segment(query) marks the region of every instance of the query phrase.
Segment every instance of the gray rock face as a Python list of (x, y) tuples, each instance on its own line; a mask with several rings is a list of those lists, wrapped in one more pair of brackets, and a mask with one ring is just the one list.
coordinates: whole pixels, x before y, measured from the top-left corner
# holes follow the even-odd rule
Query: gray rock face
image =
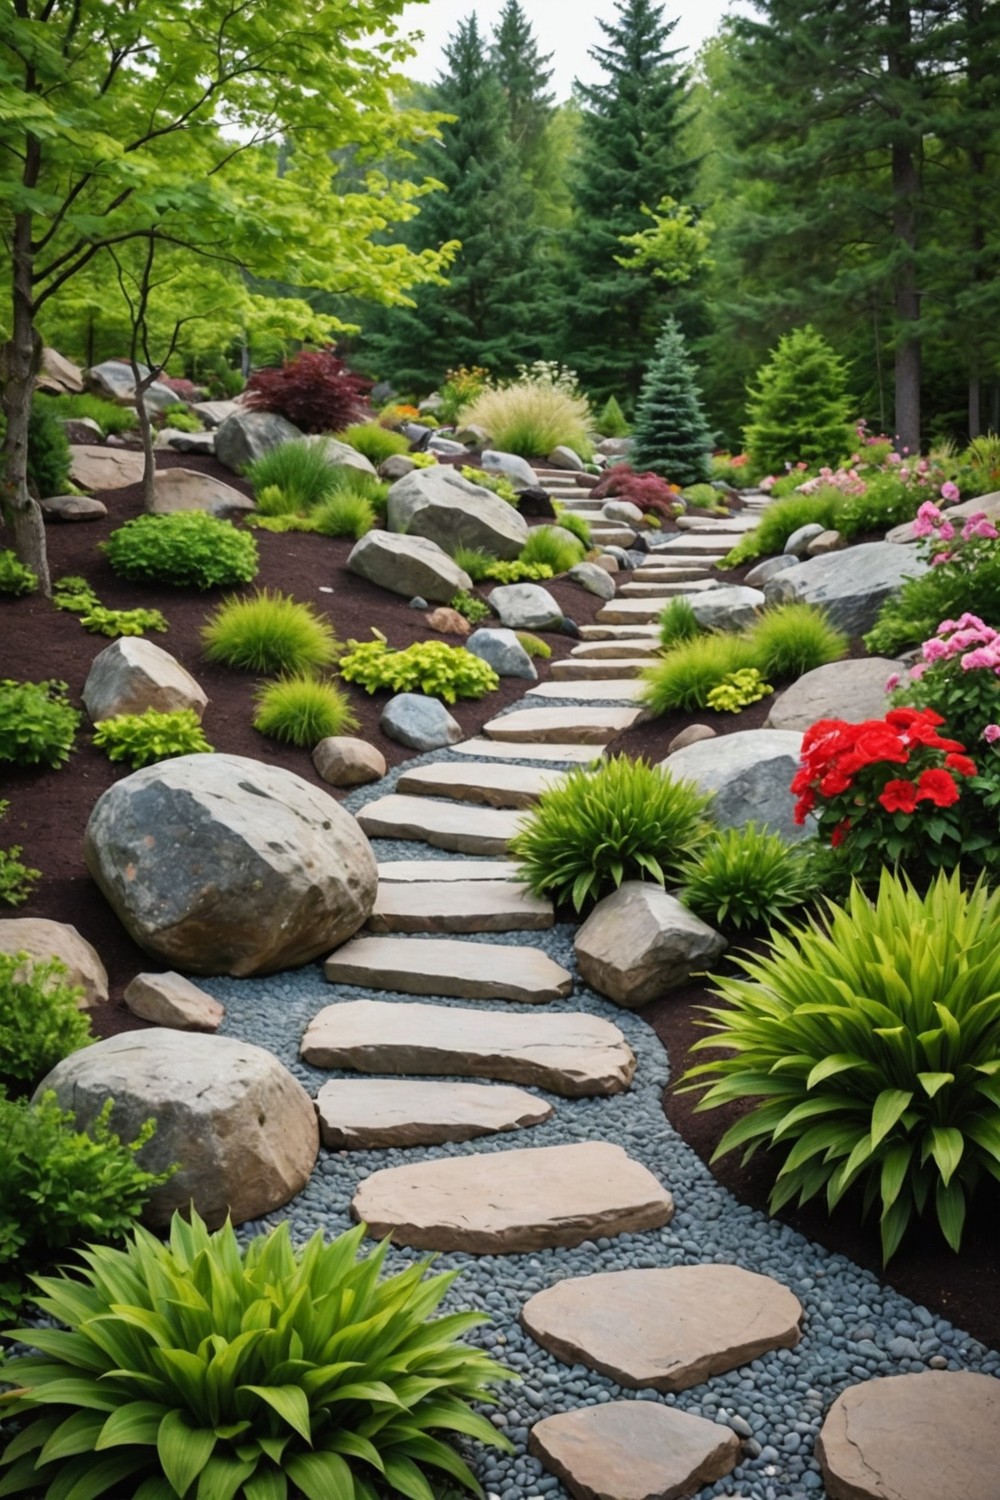
[(765, 603), (765, 595), (760, 590), (743, 586), (721, 586), (687, 597), (700, 626), (706, 629), (722, 629), (730, 631), (740, 631), (752, 624)]
[[(135, 405), (136, 397), (135, 382), (130, 364), (120, 360), (108, 360), (88, 369), (83, 377), (86, 388), (105, 399), (114, 401), (121, 405)], [(147, 409), (154, 411), (166, 410), (170, 405), (180, 404), (180, 398), (167, 386), (155, 380), (142, 395)], [(140, 379), (145, 378), (150, 372), (147, 366), (139, 364)]]
[(122, 714), (136, 714), (152, 709), (162, 713), (191, 708), (201, 720), (208, 698), (192, 675), (166, 650), (143, 637), (121, 637), (108, 646), (94, 658), (83, 689), (83, 701), (92, 722)]
[(746, 586), (761, 590), (767, 582), (777, 574), (789, 568), (796, 566), (798, 559), (790, 555), (779, 554), (778, 556), (767, 558), (757, 564), (746, 574), (745, 581)]
[(61, 522), (82, 522), (102, 519), (107, 515), (107, 508), (101, 501), (87, 496), (67, 495), (45, 498), (40, 502), (42, 511), (46, 521), (55, 520)]
[(712, 962), (726, 947), (725, 939), (658, 886), (639, 881), (627, 881), (614, 893), (598, 902), (577, 933), (574, 947), (581, 977), (593, 988), (622, 1006), (634, 1010), (685, 982), (692, 971)]
[(394, 483), (389, 491), (387, 516), (390, 531), (427, 538), (446, 550), (453, 551), (458, 546), (484, 549), (503, 559), (512, 560), (518, 556), (527, 538), (527, 524), (512, 506), (490, 491), (465, 479), (453, 467), (441, 465), (413, 471)]
[(799, 766), (801, 733), (774, 729), (741, 731), (692, 744), (674, 752), (661, 766), (673, 777), (693, 781), (701, 791), (714, 793), (710, 814), (723, 827), (741, 827), (751, 820), (793, 842), (809, 836), (809, 827), (796, 825), (793, 820), (794, 798), (788, 788)]
[(368, 458), (350, 445), (325, 434), (307, 436), (301, 440), (308, 446), (320, 447), (327, 462), (332, 469), (349, 468), (373, 477), (377, 477), (377, 470)]
[(145, 1169), (160, 1172), (176, 1161), (181, 1168), (150, 1196), (142, 1217), (151, 1226), (167, 1225), (175, 1209), (186, 1209), (190, 1201), (211, 1229), (222, 1225), (228, 1212), (235, 1224), (258, 1217), (288, 1202), (308, 1181), (318, 1153), (319, 1133), (314, 1107), (305, 1090), (269, 1051), (231, 1038), (164, 1028), (119, 1034), (66, 1057), (41, 1083), (35, 1097), (52, 1088), (61, 1106), (74, 1110), (80, 1130), (91, 1124), (109, 1096), (115, 1100), (110, 1127), (125, 1140), (133, 1140), (148, 1117), (157, 1121), (156, 1133), (138, 1156)]
[(631, 437), (623, 438), (604, 438), (597, 444), (596, 453), (606, 457), (627, 457), (632, 450), (633, 442)]
[(321, 740), (312, 753), (314, 767), (322, 779), (329, 784), (342, 787), (361, 785), (378, 779), (386, 773), (386, 760), (378, 749), (366, 741), (350, 736), (331, 736)]
[(525, 459), (515, 454), (487, 448), (481, 454), (481, 468), (488, 472), (499, 473), (510, 479), (516, 488), (521, 489), (538, 487), (539, 481), (536, 472)]
[(538, 584), (522, 583), (495, 587), (486, 601), (499, 617), (502, 625), (513, 630), (540, 630), (557, 628), (562, 620), (562, 609), (550, 593)]
[(427, 451), (440, 454), (444, 456), (459, 457), (466, 452), (465, 444), (457, 439), (448, 438), (433, 432), (427, 443)]
[(290, 772), (243, 757), (197, 753), (145, 767), (112, 786), (98, 800), (85, 831), (85, 857), (90, 872), (132, 937), (145, 949), (183, 971), (244, 976), (276, 971), (308, 962), (358, 930), (373, 909), (378, 869), (370, 846), (355, 821), (329, 795)]
[(159, 471), (154, 478), (154, 493), (152, 513), (162, 515), (191, 511), (202, 511), (214, 516), (224, 517), (237, 513), (251, 512), (254, 508), (253, 501), (231, 486), (201, 472), (182, 468)]
[(0, 918), (0, 952), (12, 955), (24, 952), (32, 959), (43, 961), (57, 959), (65, 966), (66, 972), (61, 978), (62, 982), (83, 987), (83, 995), (79, 1003), (80, 1009), (90, 1009), (107, 1001), (109, 996), (107, 971), (96, 950), (72, 925), (38, 917)]
[(35, 388), (44, 393), (53, 395), (82, 393), (84, 389), (83, 373), (80, 367), (53, 349), (46, 347), (42, 351), (40, 367), (35, 379)]
[(203, 456), (214, 456), (215, 441), (213, 432), (188, 432), (170, 428), (163, 428), (158, 435), (153, 447), (168, 447), (178, 452), (191, 453)]
[(548, 454), (546, 460), (547, 464), (554, 468), (576, 472), (582, 472), (585, 466), (583, 462), (575, 451), (564, 445), (559, 445)]
[(103, 430), (97, 422), (90, 418), (78, 418), (60, 419), (69, 444), (101, 444), (104, 439)]
[(645, 514), (640, 507), (626, 500), (616, 499), (610, 499), (602, 507), (602, 515), (609, 520), (619, 522), (634, 528), (645, 524)]
[(215, 453), (220, 462), (237, 474), (271, 449), (283, 443), (302, 438), (300, 430), (278, 414), (239, 407), (220, 423), (215, 433)]
[(783, 551), (785, 555), (803, 558), (807, 555), (807, 550), (811, 542), (826, 530), (822, 524), (814, 522), (799, 527), (787, 538)]
[(772, 577), (765, 588), (767, 603), (804, 602), (824, 609), (832, 624), (853, 637), (873, 627), (883, 601), (898, 590), (906, 578), (919, 576), (927, 570), (927, 564), (910, 551), (887, 542), (875, 542), (858, 545), (820, 557), (809, 559)]
[(588, 592), (604, 600), (608, 600), (614, 597), (616, 589), (613, 579), (606, 570), (594, 564), (585, 561), (577, 564), (568, 570), (566, 577), (579, 585)]
[(453, 744), (464, 736), (461, 727), (439, 699), (415, 693), (399, 693), (388, 701), (380, 718), (380, 727), (387, 736), (397, 742), (419, 751), (427, 751)]
[(901, 672), (901, 663), (887, 658), (876, 657), (832, 662), (806, 673), (773, 701), (766, 723), (767, 728), (803, 732), (819, 719), (841, 718), (854, 723), (882, 717), (888, 706), (886, 683), (891, 674)]
[(235, 400), (193, 402), (190, 409), (205, 423), (206, 427), (214, 430), (228, 417), (241, 410), (241, 403)]
[(493, 668), (499, 676), (537, 680), (538, 673), (531, 658), (521, 644), (513, 630), (492, 628), (480, 628), (473, 632), (465, 642), (466, 648)]
[(374, 529), (359, 539), (349, 555), (346, 565), (354, 572), (379, 586), (408, 598), (421, 596), (420, 608), (425, 608), (428, 600), (447, 602), (460, 590), (472, 589), (472, 580), (441, 547), (426, 538), (415, 535), (401, 535)]
[(180, 974), (169, 971), (161, 974), (141, 973), (133, 978), (125, 989), (123, 997), (126, 1005), (135, 1015), (154, 1024), (178, 1030), (216, 1033), (224, 1017), (224, 1007), (210, 995)]
[(397, 480), (414, 471), (418, 466), (413, 458), (409, 454), (402, 453), (391, 455), (382, 462), (378, 471), (381, 478), (390, 482)]

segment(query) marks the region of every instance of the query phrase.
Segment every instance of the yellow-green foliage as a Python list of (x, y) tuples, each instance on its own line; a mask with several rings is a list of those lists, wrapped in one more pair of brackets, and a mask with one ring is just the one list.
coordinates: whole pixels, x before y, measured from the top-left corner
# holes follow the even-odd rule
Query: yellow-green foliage
[(804, 603), (789, 603), (766, 609), (746, 633), (756, 666), (763, 675), (782, 681), (798, 677), (820, 666), (840, 659), (846, 655), (849, 644), (847, 636), (831, 625), (822, 610)]
[(567, 393), (548, 383), (530, 381), (482, 391), (461, 413), (460, 425), (476, 425), (487, 431), (498, 449), (528, 458), (543, 458), (557, 446), (566, 445), (585, 459), (591, 458), (592, 450), (588, 435), (590, 412), (585, 398)]
[(410, 441), (401, 433), (393, 431), (377, 422), (353, 424), (336, 435), (339, 440), (345, 442), (368, 459), (376, 467), (392, 455), (409, 453)]
[(93, 743), (104, 750), (112, 761), (127, 760), (133, 770), (165, 759), (187, 754), (212, 752), (213, 748), (204, 734), (194, 709), (187, 709), (159, 712), (152, 708), (138, 714), (122, 714), (99, 721), (95, 726)]
[(205, 654), (209, 659), (243, 670), (261, 673), (300, 672), (328, 665), (335, 659), (339, 646), (332, 627), (309, 606), (277, 591), (271, 592), (265, 589), (245, 598), (232, 598), (223, 602), (208, 619), (201, 632)]
[(393, 650), (379, 633), (375, 632), (376, 638), (368, 642), (348, 641), (348, 651), (340, 659), (339, 672), (345, 680), (359, 684), (370, 694), (383, 688), (395, 692), (421, 692), (452, 704), (460, 697), (476, 699), (499, 687), (499, 677), (487, 663), (463, 647), (450, 646), (440, 640), (415, 643), (404, 650)]
[(278, 740), (311, 750), (324, 738), (343, 734), (355, 730), (359, 722), (345, 694), (334, 684), (303, 673), (284, 677), (260, 686), (255, 696), (256, 709), (253, 724), (258, 731)]
[(565, 572), (584, 559), (586, 548), (577, 538), (561, 533), (557, 526), (539, 526), (531, 529), (518, 560), (523, 564), (541, 564), (551, 568), (553, 576)]
[(765, 682), (756, 668), (746, 668), (729, 675), (708, 693), (706, 706), (713, 711), (740, 712), (743, 708), (773, 692), (771, 685)]
[(643, 701), (656, 715), (675, 710), (693, 711), (707, 708), (710, 692), (731, 675), (755, 664), (747, 642), (739, 635), (719, 631), (691, 638), (676, 645), (644, 673)]
[(533, 633), (523, 632), (516, 632), (517, 639), (529, 656), (544, 660), (551, 658), (552, 650), (548, 643)]

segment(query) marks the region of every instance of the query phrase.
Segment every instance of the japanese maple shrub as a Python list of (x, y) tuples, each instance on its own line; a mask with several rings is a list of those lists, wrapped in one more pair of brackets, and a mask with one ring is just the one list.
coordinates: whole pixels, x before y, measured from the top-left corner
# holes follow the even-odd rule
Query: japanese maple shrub
[(372, 383), (350, 371), (331, 348), (313, 351), (303, 350), (279, 367), (257, 370), (248, 380), (243, 401), (251, 409), (278, 413), (306, 433), (329, 433), (341, 431), (365, 414), (365, 399)]

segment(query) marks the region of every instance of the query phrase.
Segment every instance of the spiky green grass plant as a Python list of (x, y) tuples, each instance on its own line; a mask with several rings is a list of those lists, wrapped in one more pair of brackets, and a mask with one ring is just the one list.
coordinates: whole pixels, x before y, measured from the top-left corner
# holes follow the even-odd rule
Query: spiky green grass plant
[(330, 537), (348, 537), (358, 540), (376, 525), (376, 514), (372, 501), (362, 494), (343, 488), (331, 492), (311, 513), (312, 529), (319, 534)]
[(259, 500), (262, 490), (276, 488), (298, 509), (308, 511), (328, 495), (333, 487), (335, 470), (328, 459), (324, 443), (293, 440), (277, 445), (247, 467), (246, 476)]
[(593, 545), (591, 528), (587, 520), (579, 514), (567, 511), (560, 508), (557, 512), (557, 525), (577, 538), (587, 552)]
[(551, 526), (539, 526), (531, 529), (518, 559), (522, 564), (541, 564), (550, 567), (554, 576), (566, 572), (585, 557), (585, 546), (575, 538), (560, 535), (558, 528)]
[(391, 456), (409, 453), (410, 441), (402, 434), (374, 422), (355, 423), (337, 434), (337, 438), (351, 446), (369, 460), (376, 467)]
[(847, 636), (835, 628), (820, 609), (804, 603), (788, 603), (765, 610), (746, 633), (754, 664), (766, 679), (790, 680), (823, 665), (839, 660), (847, 654), (849, 644)]
[(643, 702), (657, 715), (676, 710), (693, 711), (707, 708), (709, 693), (728, 677), (756, 664), (747, 642), (742, 636), (724, 632), (713, 632), (683, 641), (673, 646), (659, 661), (644, 672)]
[(202, 628), (201, 635), (206, 658), (238, 669), (268, 674), (283, 672), (301, 672), (328, 665), (335, 659), (339, 646), (332, 627), (308, 605), (281, 593), (264, 589), (251, 596), (225, 600), (213, 613)]
[(801, 845), (788, 845), (781, 837), (751, 822), (742, 827), (714, 830), (696, 856), (683, 864), (680, 870), (681, 898), (688, 908), (711, 925), (728, 932), (756, 932), (793, 913), (801, 915), (804, 906), (816, 894), (819, 880), (808, 850)]
[(663, 647), (671, 647), (679, 643), (693, 638), (701, 634), (702, 630), (689, 599), (680, 596), (670, 600), (659, 616), (660, 640)]
[(278, 740), (311, 750), (324, 738), (351, 732), (358, 728), (359, 722), (345, 694), (333, 683), (303, 673), (282, 677), (270, 683), (262, 684), (255, 695), (256, 710), (252, 725), (260, 732)]

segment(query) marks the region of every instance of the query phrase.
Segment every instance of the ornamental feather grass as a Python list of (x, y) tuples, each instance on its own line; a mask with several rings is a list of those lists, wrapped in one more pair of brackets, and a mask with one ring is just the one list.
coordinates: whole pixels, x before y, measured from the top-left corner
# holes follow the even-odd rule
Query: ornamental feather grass
[(225, 600), (208, 619), (200, 632), (207, 659), (242, 670), (266, 674), (307, 671), (329, 665), (335, 658), (340, 647), (332, 627), (308, 605), (281, 593), (264, 589), (251, 596)]
[(536, 458), (549, 454), (556, 446), (567, 445), (586, 461), (593, 452), (588, 433), (590, 414), (586, 399), (561, 390), (546, 381), (526, 381), (495, 389), (484, 389), (460, 414), (460, 425), (481, 427), (490, 434), (496, 448), (528, 458)]
[(726, 1054), (687, 1070), (680, 1087), (704, 1092), (698, 1110), (749, 1100), (752, 1107), (723, 1135), (714, 1157), (745, 1146), (744, 1161), (763, 1144), (785, 1156), (769, 1201), (773, 1213), (795, 1198), (800, 1205), (823, 1191), (831, 1213), (852, 1188), (860, 1189), (863, 1212), (878, 1211), (884, 1262), (895, 1253), (912, 1219), (933, 1212), (949, 1246), (959, 1250), (968, 1200), (984, 1175), (1000, 1179), (1000, 948), (1000, 890), (988, 891), (981, 880), (966, 892), (957, 871), (937, 876), (924, 896), (908, 881), (883, 870), (874, 903), (855, 884), (844, 905), (828, 902), (826, 917), (772, 936), (768, 955), (737, 959), (744, 977), (720, 978), (716, 990), (725, 1007), (707, 1008), (709, 1034), (693, 1050), (727, 1048)]
[(717, 631), (683, 640), (676, 644), (657, 662), (644, 671), (643, 701), (656, 715), (679, 709), (689, 712), (707, 708), (710, 692), (732, 674), (756, 665), (755, 659), (746, 638), (727, 632)]
[(335, 684), (315, 678), (306, 673), (282, 677), (273, 682), (261, 685), (255, 696), (256, 710), (252, 725), (258, 731), (280, 741), (311, 750), (324, 738), (351, 732), (359, 727), (359, 721), (346, 696)]
[(189, 1224), (175, 1213), (166, 1245), (138, 1227), (122, 1249), (95, 1247), (82, 1253), (79, 1274), (36, 1278), (38, 1310), (64, 1327), (29, 1327), (15, 1334), (40, 1353), (14, 1357), (3, 1368), (13, 1388), (0, 1401), (22, 1425), (0, 1458), (2, 1492), (94, 1500), (253, 1496), (257, 1500), (374, 1500), (388, 1492), (429, 1500), (451, 1486), (481, 1495), (473, 1474), (446, 1438), (454, 1431), (506, 1452), (511, 1446), (468, 1402), (492, 1401), (491, 1385), (512, 1375), (484, 1353), (459, 1342), (467, 1331), (488, 1319), (472, 1312), (433, 1315), (459, 1273), (429, 1274), (426, 1260), (386, 1277), (387, 1240), (361, 1260), (362, 1224), (326, 1244), (319, 1231), (301, 1248), (292, 1248), (287, 1223), (240, 1246), (229, 1223), (211, 1235), (194, 1211)]
[(849, 644), (847, 636), (832, 625), (821, 609), (804, 603), (790, 603), (766, 609), (745, 634), (753, 656), (753, 663), (765, 678), (779, 681), (797, 678), (818, 667), (842, 659), (847, 653)]

